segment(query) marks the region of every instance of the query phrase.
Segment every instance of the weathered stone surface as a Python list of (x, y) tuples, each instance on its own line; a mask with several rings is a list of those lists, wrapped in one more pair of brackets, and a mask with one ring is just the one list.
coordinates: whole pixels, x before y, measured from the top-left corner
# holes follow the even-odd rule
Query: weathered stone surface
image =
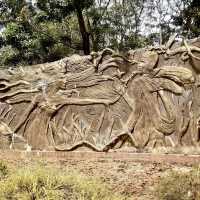
[(198, 39), (181, 44), (175, 43), (172, 37), (166, 46), (130, 51), (126, 57), (117, 54), (110, 49), (106, 49), (101, 52), (93, 53), (89, 56), (83, 56), (75, 55), (56, 62), (5, 70), (1, 70), (0, 77), (0, 148), (29, 148), (43, 150), (52, 150), (69, 151), (84, 147), (97, 151), (106, 151), (126, 146), (130, 146), (137, 149), (152, 148), (159, 146), (199, 146), (200, 142), (200, 93), (199, 88), (200, 58), (200, 43)]

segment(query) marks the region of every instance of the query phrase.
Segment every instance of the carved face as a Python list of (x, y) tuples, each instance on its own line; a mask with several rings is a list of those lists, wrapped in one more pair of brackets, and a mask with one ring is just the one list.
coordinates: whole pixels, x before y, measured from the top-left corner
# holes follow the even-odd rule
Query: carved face
[(155, 67), (158, 61), (159, 57), (157, 53), (152, 51), (145, 51), (143, 55), (142, 53), (142, 56), (141, 56), (139, 61), (142, 63), (138, 64), (138, 67), (143, 69), (144, 70), (153, 70)]

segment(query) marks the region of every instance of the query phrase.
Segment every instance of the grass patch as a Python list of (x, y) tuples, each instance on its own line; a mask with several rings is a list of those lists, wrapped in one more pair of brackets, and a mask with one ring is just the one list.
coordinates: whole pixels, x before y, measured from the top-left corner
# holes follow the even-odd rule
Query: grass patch
[[(92, 178), (81, 175), (77, 172), (73, 172), (68, 170), (55, 169), (47, 167), (41, 166), (36, 166), (32, 167), (26, 167), (18, 169), (12, 170), (4, 176), (0, 181), (0, 199), (3, 200), (125, 200), (129, 199), (118, 194), (114, 194), (109, 190), (107, 185), (102, 183), (101, 181), (95, 178)], [(1, 166), (0, 171), (1, 173)]]
[(187, 171), (172, 171), (170, 172), (161, 179), (158, 185), (155, 190), (155, 196), (156, 194), (158, 200), (200, 200), (200, 167)]
[(9, 172), (8, 167), (6, 163), (2, 161), (0, 161), (0, 180), (4, 179), (8, 174)]

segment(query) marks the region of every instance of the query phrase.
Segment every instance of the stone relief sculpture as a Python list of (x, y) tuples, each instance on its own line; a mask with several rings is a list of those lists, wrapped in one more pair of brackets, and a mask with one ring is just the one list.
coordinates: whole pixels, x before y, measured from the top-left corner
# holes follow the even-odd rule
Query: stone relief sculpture
[(71, 151), (85, 147), (95, 151), (104, 152), (125, 146), (137, 149), (154, 148), (158, 146), (199, 146), (200, 142), (200, 103), (199, 98), (200, 94), (199, 87), (200, 57), (200, 41), (196, 39), (192, 41), (180, 43), (174, 42), (176, 36), (172, 36), (165, 46), (147, 48), (129, 52), (126, 56), (120, 55), (110, 49), (106, 49), (101, 52), (93, 52), (88, 56), (74, 55), (52, 63), (9, 69), (2, 69), (0, 75), (0, 147), (6, 149), (22, 149), (26, 146), (39, 150)]

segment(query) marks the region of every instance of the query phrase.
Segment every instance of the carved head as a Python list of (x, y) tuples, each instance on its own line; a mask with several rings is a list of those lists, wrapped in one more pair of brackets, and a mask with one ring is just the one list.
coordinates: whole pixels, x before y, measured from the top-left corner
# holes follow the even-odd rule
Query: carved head
[(159, 57), (157, 53), (158, 52), (150, 51), (145, 51), (141, 56), (139, 61), (142, 63), (138, 64), (138, 67), (143, 69), (144, 70), (150, 70), (150, 71), (154, 69), (155, 68), (158, 61)]

